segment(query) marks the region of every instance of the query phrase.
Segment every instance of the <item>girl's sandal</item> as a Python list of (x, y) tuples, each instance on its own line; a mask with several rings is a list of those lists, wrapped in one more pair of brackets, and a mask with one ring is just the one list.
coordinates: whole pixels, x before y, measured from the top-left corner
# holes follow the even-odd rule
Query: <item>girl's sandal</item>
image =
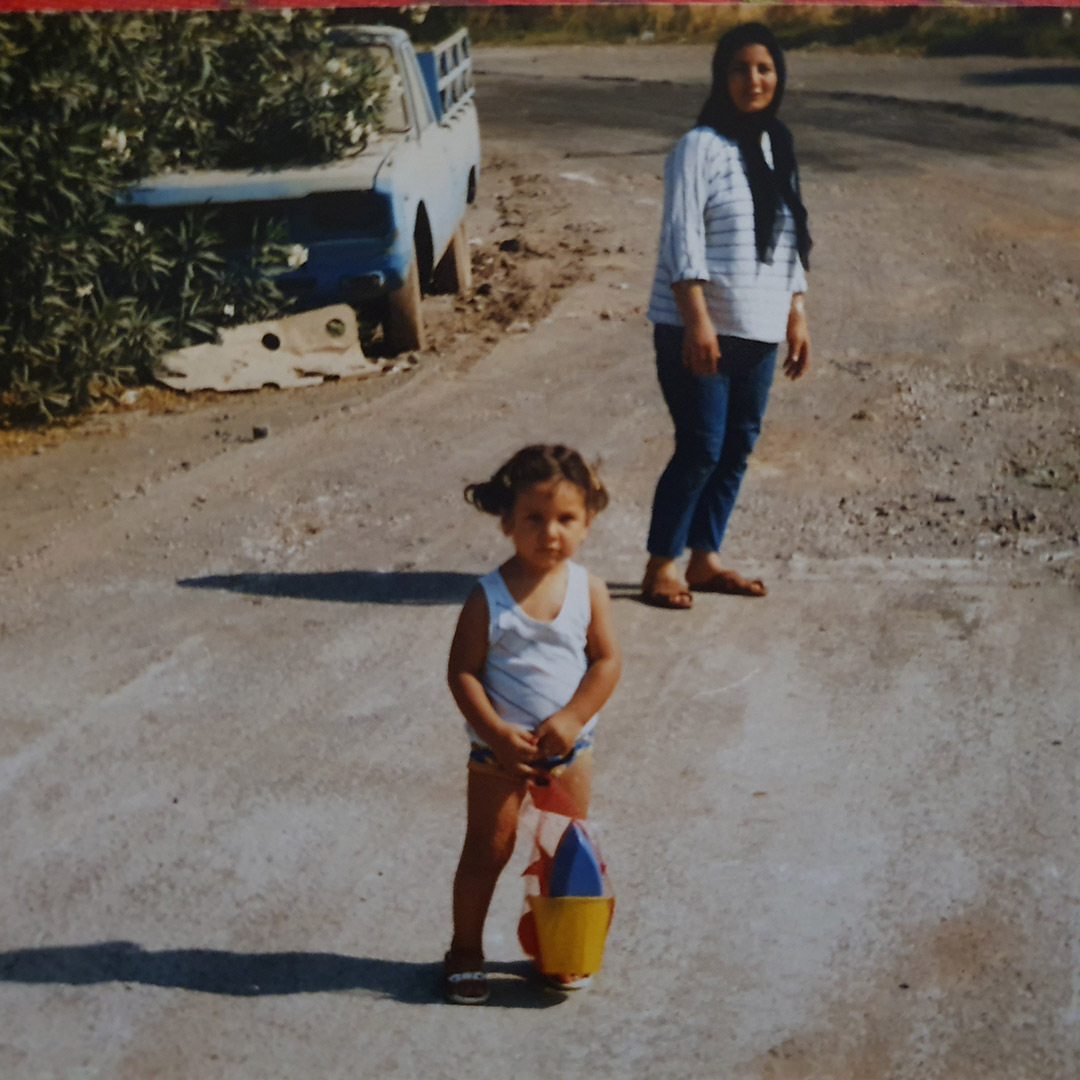
[(480, 1005), (488, 1002), (490, 994), (485, 973), (481, 969), (455, 972), (447, 971), (444, 965), (442, 984), (443, 997), (448, 1003), (462, 1005)]

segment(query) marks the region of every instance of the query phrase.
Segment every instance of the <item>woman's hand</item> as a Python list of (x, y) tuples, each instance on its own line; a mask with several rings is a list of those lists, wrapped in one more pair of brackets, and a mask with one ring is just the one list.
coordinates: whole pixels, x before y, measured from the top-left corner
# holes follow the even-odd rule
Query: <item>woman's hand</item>
[(706, 318), (687, 325), (684, 332), (682, 358), (683, 364), (693, 375), (702, 376), (716, 375), (721, 354), (716, 332), (710, 318)]
[(786, 335), (788, 350), (783, 365), (784, 374), (791, 379), (797, 379), (805, 373), (810, 364), (810, 340), (804, 304), (800, 294), (795, 294), (788, 317)]
[(696, 280), (683, 280), (672, 283), (671, 288), (684, 324), (682, 363), (692, 374), (701, 376), (716, 375), (721, 354), (715, 328), (708, 313), (704, 292), (704, 282)]

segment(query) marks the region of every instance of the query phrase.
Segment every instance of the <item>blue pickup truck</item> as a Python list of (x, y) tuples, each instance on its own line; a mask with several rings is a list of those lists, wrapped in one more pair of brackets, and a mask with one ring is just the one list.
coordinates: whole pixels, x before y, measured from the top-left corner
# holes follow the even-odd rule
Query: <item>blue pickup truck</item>
[(274, 277), (279, 288), (296, 298), (297, 311), (343, 302), (377, 310), (390, 351), (397, 352), (426, 346), (420, 298), (427, 291), (463, 292), (471, 288), (471, 261), (463, 218), (476, 196), (480, 167), (480, 142), (473, 87), (469, 39), (464, 28), (428, 50), (417, 52), (404, 30), (383, 26), (338, 26), (329, 31), (343, 61), (374, 63), (382, 102), (380, 123), (357, 151), (339, 161), (318, 166), (257, 170), (200, 170), (157, 175), (126, 191), (124, 201), (144, 213), (201, 205), (228, 205), (229, 232), (250, 236), (246, 223), (259, 216), (285, 220), (289, 241), (307, 253), (304, 263)]

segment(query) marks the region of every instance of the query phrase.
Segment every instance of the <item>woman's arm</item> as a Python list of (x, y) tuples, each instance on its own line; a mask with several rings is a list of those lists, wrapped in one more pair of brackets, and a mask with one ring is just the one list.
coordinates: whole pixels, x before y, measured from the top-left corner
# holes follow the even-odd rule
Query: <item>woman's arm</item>
[(537, 730), (540, 757), (563, 756), (570, 752), (578, 735), (587, 722), (598, 712), (611, 696), (621, 674), (621, 651), (615, 637), (608, 589), (603, 581), (590, 574), (589, 580), (591, 619), (586, 638), (586, 653), (589, 665), (574, 695), (564, 708), (546, 719)]
[(538, 773), (527, 763), (536, 757), (537, 739), (535, 734), (518, 725), (507, 723), (500, 718), (483, 687), (482, 676), (486, 658), (488, 634), (488, 611), (483, 589), (477, 585), (470, 594), (461, 611), (451, 646), (448, 664), (448, 683), (455, 701), (469, 725), (492, 751), (500, 765), (512, 775), (524, 777)]
[(709, 190), (709, 176), (716, 168), (716, 162), (710, 163), (710, 149), (714, 140), (702, 131), (691, 131), (677, 143), (665, 165), (665, 222), (662, 240), (662, 254), (670, 272), (671, 288), (684, 326), (683, 363), (694, 375), (715, 375), (720, 354), (716, 332), (706, 306), (703, 285), (708, 279), (707, 247), (705, 231), (704, 212)]
[(721, 352), (715, 328), (707, 309), (702, 280), (685, 280), (673, 282), (671, 287), (685, 328), (683, 340), (682, 363), (693, 375), (716, 375)]
[(808, 369), (810, 361), (810, 340), (805, 307), (805, 298), (802, 292), (793, 293), (787, 324), (786, 336), (788, 349), (783, 368), (785, 375), (792, 379), (797, 379)]

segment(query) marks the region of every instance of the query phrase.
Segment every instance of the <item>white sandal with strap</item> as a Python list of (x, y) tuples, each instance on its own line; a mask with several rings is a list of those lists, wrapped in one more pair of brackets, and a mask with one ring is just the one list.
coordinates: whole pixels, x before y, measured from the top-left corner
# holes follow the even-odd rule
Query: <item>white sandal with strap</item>
[[(443, 992), (445, 1000), (449, 1003), (463, 1005), (478, 1005), (486, 1003), (489, 999), (490, 994), (487, 984), (487, 976), (482, 970), (451, 973), (444, 973), (443, 980)], [(470, 982), (475, 983), (479, 988), (480, 992), (471, 994), (460, 992), (456, 989), (459, 985)]]

